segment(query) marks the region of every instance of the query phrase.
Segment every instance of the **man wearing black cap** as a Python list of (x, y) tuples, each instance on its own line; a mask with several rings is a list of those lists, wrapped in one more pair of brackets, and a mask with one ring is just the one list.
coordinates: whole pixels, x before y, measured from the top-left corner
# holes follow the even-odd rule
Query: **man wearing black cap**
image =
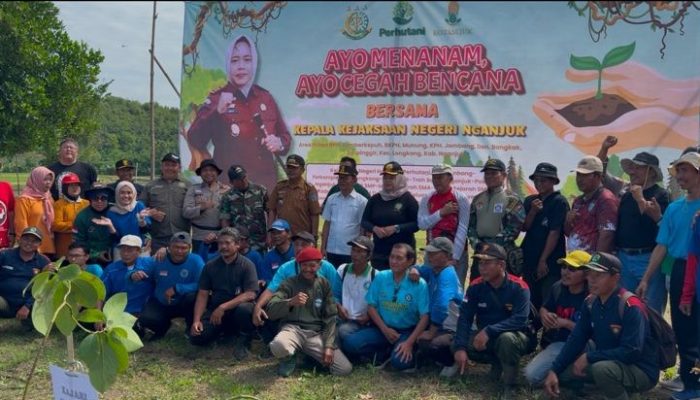
[(161, 177), (147, 184), (140, 199), (146, 207), (151, 208), (150, 215), (152, 219), (151, 232), (152, 236), (151, 253), (154, 254), (159, 248), (167, 246), (173, 233), (180, 231), (190, 232), (190, 221), (183, 216), (183, 204), (187, 191), (191, 185), (189, 181), (180, 178), (180, 157), (173, 153), (168, 153), (162, 158), (161, 167)]
[(79, 146), (76, 140), (71, 138), (65, 138), (60, 142), (58, 156), (58, 161), (51, 164), (47, 167), (55, 174), (54, 184), (51, 189), (51, 193), (54, 200), (61, 198), (62, 183), (63, 177), (67, 174), (72, 172), (79, 176), (81, 184), (81, 192), (84, 193), (97, 181), (97, 171), (93, 165), (78, 160), (79, 150)]
[(35, 227), (27, 227), (21, 234), (18, 247), (0, 252), (0, 318), (16, 318), (31, 328), (30, 312), (34, 301), (30, 290), (24, 291), (32, 278), (39, 272), (50, 270), (54, 267), (48, 258), (38, 252), (43, 236), (40, 230)]
[(251, 248), (263, 254), (267, 251), (267, 243), (268, 192), (266, 188), (248, 180), (246, 169), (241, 165), (233, 165), (229, 168), (228, 173), (231, 189), (222, 196), (219, 208), (219, 214), (220, 222), (223, 227), (232, 226), (247, 226), (250, 235), (249, 242)]
[(140, 196), (144, 189), (144, 186), (134, 181), (136, 169), (132, 161), (128, 159), (119, 159), (115, 164), (115, 172), (118, 178), (116, 181), (108, 185), (110, 187), (116, 191), (116, 186), (119, 182), (123, 181), (127, 181), (132, 183), (136, 189), (137, 192), (137, 196)]
[[(193, 252), (200, 254), (206, 254), (210, 247), (215, 247), (217, 233), (220, 229), (219, 205), (222, 195), (229, 190), (229, 186), (219, 182), (218, 177), (222, 171), (212, 159), (207, 159), (202, 161), (195, 173), (202, 178), (202, 182), (193, 185), (188, 189), (184, 200), (182, 214), (184, 218), (189, 219), (192, 226), (192, 232)], [(207, 249), (200, 248), (207, 245)]]
[[(507, 259), (508, 271), (519, 275), (522, 267), (522, 255), (520, 249), (516, 247), (515, 240), (518, 236), (526, 216), (522, 202), (517, 195), (503, 187), (507, 176), (505, 163), (498, 159), (489, 159), (484, 165), (482, 169), (487, 190), (476, 195), (471, 202), (468, 236), (474, 250), (478, 244), (482, 242), (499, 244), (504, 247), (509, 255)], [(470, 281), (479, 276), (478, 258), (471, 267)]]
[[(618, 257), (622, 263), (622, 286), (628, 290), (635, 291), (646, 271), (653, 250), (656, 245), (656, 238), (663, 213), (670, 203), (670, 193), (658, 184), (663, 178), (657, 157), (647, 152), (637, 153), (632, 159), (621, 159), (622, 170), (629, 175), (630, 181), (625, 182), (606, 173), (604, 185), (621, 196), (618, 212), (618, 225), (615, 234), (615, 242)], [(658, 270), (649, 280), (649, 288), (646, 295), (647, 304), (659, 312), (663, 314), (667, 298), (665, 279)], [(602, 161), (607, 162), (607, 151), (617, 143), (615, 136), (608, 136), (601, 147), (601, 152), (606, 158)], [(621, 186), (621, 190), (615, 191), (611, 187)]]
[[(491, 377), (495, 380), (500, 380), (504, 385), (504, 392), (511, 392), (518, 379), (518, 369), (520, 358), (528, 352), (529, 339), (525, 332), (530, 310), (530, 292), (526, 283), (520, 278), (506, 272), (506, 251), (501, 245), (483, 242), (478, 244), (472, 257), (479, 260), (478, 267), (481, 275), (471, 282), (462, 302), (455, 336), (453, 344), (455, 364), (462, 375), (468, 367), (470, 359), (491, 364)], [(475, 319), (478, 332), (472, 332), (472, 326)]]
[[(620, 286), (620, 274), (622, 266), (618, 258), (608, 253), (598, 252), (592, 254), (591, 259), (584, 267), (588, 269), (587, 278), (590, 295), (586, 300), (586, 305), (581, 308), (581, 316), (565, 345), (554, 362), (544, 382), (545, 390), (551, 396), (559, 397), (559, 381), (575, 383), (593, 382), (607, 399), (628, 399), (629, 393), (642, 392), (652, 389), (657, 383), (659, 376), (657, 349), (658, 344), (653, 339), (645, 306), (641, 300)], [(595, 345), (587, 350), (587, 344), (590, 339)]]
[[(357, 169), (357, 164), (355, 159), (351, 157), (347, 156), (343, 156), (340, 160), (339, 166), (343, 166), (343, 165)], [(357, 181), (353, 186), (354, 190), (361, 195), (367, 199), (371, 197), (370, 193)], [(329, 197), (334, 194), (340, 191), (338, 184), (334, 184), (329, 190), (322, 204), (321, 208), (324, 209)]]
[(557, 175), (557, 169), (554, 165), (547, 163), (541, 163), (536, 166), (534, 173), (529, 177), (533, 182), (539, 194), (529, 196), (525, 199), (524, 206), (526, 216), (523, 228), (526, 234), (521, 246), (523, 253), (523, 277), (531, 289), (532, 302), (538, 310), (548, 296), (552, 284), (561, 278), (560, 270), (556, 261), (565, 256), (565, 243), (564, 226), (566, 215), (570, 208), (566, 199), (560, 192), (553, 189), (560, 181)]
[(300, 155), (292, 154), (287, 157), (286, 168), (288, 179), (278, 183), (273, 190), (268, 201), (268, 208), (270, 212), (270, 220), (281, 218), (290, 222), (292, 234), (304, 231), (312, 233), (317, 241), (318, 237), (318, 230), (319, 216), (321, 212), (317, 191), (314, 185), (307, 183), (303, 177), (305, 169), (305, 161)]
[(337, 268), (342, 264), (350, 262), (351, 249), (347, 242), (362, 233), (361, 221), (364, 210), (368, 200), (354, 190), (354, 185), (357, 181), (357, 170), (351, 166), (341, 165), (336, 175), (338, 176), (338, 184), (340, 191), (328, 197), (326, 206), (323, 210), (324, 224), (322, 234), (322, 243), (321, 250), (327, 260)]

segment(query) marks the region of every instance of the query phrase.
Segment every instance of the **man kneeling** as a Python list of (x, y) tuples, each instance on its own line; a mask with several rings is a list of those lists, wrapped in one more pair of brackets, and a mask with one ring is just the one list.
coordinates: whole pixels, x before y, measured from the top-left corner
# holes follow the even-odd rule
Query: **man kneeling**
[(306, 247), (295, 258), (300, 267), (299, 274), (285, 280), (280, 286), (267, 306), (267, 315), (272, 320), (281, 319), (281, 329), (270, 344), (270, 350), (275, 357), (282, 360), (278, 368), (278, 374), (287, 378), (294, 371), (296, 364), (296, 351), (302, 351), (329, 368), (333, 375), (348, 375), (352, 370), (352, 365), (336, 344), (336, 330), (337, 308), (330, 285), (327, 280), (317, 275), (322, 258), (321, 252), (313, 247)]
[[(549, 372), (544, 384), (546, 392), (551, 396), (559, 396), (559, 379), (564, 383), (572, 383), (580, 385), (584, 382), (592, 382), (601, 390), (607, 399), (628, 399), (628, 393), (648, 391), (656, 385), (659, 375), (657, 348), (652, 337), (645, 306), (640, 299), (632, 295), (620, 286), (621, 263), (615, 256), (603, 252), (593, 253), (590, 261), (584, 266), (588, 269), (587, 278), (590, 295), (582, 308), (582, 315)], [(595, 350), (584, 351), (588, 340), (594, 341)]]

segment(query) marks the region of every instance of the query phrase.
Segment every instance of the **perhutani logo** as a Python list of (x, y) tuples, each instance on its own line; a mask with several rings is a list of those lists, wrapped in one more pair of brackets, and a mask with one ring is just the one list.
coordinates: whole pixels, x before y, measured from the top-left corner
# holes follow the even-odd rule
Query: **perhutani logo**
[(350, 39), (355, 40), (359, 40), (365, 37), (370, 33), (372, 29), (370, 25), (368, 16), (363, 12), (366, 8), (366, 6), (362, 9), (356, 6), (355, 10), (348, 9), (349, 14), (347, 16), (344, 23), (344, 27), (342, 31), (343, 34)]
[(391, 37), (409, 36), (426, 35), (426, 31), (424, 27), (422, 28), (405, 28), (401, 29), (401, 28), (388, 29), (380, 28), (379, 36), (382, 37), (382, 36)]
[(455, 25), (461, 22), (461, 17), (460, 19), (458, 15), (459, 13), (459, 3), (456, 1), (449, 1), (448, 4), (448, 17), (444, 20), (450, 25)]
[(393, 10), (393, 21), (398, 25), (406, 25), (412, 20), (413, 16), (413, 8), (411, 4), (407, 1), (398, 1)]

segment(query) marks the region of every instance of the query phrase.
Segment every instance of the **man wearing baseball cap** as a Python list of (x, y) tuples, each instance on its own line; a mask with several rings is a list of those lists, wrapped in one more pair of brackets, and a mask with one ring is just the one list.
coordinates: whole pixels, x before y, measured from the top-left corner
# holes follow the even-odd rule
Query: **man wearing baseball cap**
[(279, 267), (293, 259), (295, 252), (291, 238), (291, 228), (288, 222), (283, 219), (276, 219), (270, 226), (267, 231), (271, 238), (272, 248), (266, 252), (263, 261), (263, 268), (261, 272), (258, 276), (258, 279), (264, 282), (263, 287), (272, 280), (272, 278), (276, 273)]
[[(682, 294), (692, 230), (696, 215), (700, 208), (700, 153), (689, 152), (673, 162), (669, 171), (675, 178), (682, 189), (686, 191), (686, 196), (673, 201), (666, 210), (660, 222), (659, 232), (656, 238), (656, 245), (651, 255), (648, 266), (640, 282), (636, 292), (641, 297), (647, 297), (652, 280), (659, 269), (670, 279), (669, 295), (672, 326), (676, 336), (680, 361), (679, 373), (684, 386), (684, 391), (678, 393), (679, 399), (692, 395), (700, 396), (700, 383), (690, 371), (693, 367), (694, 360), (698, 358), (696, 339), (700, 334), (698, 326), (699, 310), (693, 306), (689, 314), (682, 313), (679, 307)], [(668, 263), (669, 258), (674, 263)]]
[(604, 170), (602, 161), (597, 156), (587, 156), (580, 160), (575, 169), (577, 185), (582, 194), (573, 201), (572, 210), (568, 212), (564, 227), (564, 233), (568, 236), (567, 245), (567, 251), (582, 250), (589, 252), (598, 251), (612, 251), (614, 247), (615, 232), (617, 228), (619, 200), (611, 191), (603, 187), (602, 182)]
[[(479, 362), (491, 364), (491, 377), (503, 384), (503, 394), (507, 396), (512, 392), (517, 382), (519, 361), (528, 351), (529, 339), (525, 332), (530, 310), (530, 292), (526, 283), (520, 278), (506, 272), (506, 251), (501, 245), (490, 243), (479, 243), (472, 258), (479, 260), (480, 277), (470, 283), (461, 306), (458, 323), (453, 345), (455, 362), (461, 375), (468, 368), (470, 359)], [(471, 329), (475, 320), (478, 331), (473, 335)]]
[(221, 196), (219, 210), (219, 217), (222, 227), (233, 226), (246, 226), (249, 231), (249, 243), (251, 248), (261, 253), (265, 253), (267, 249), (268, 190), (263, 186), (250, 181), (246, 169), (241, 165), (234, 164), (227, 171), (231, 189)]
[(531, 386), (541, 386), (545, 379), (554, 361), (562, 349), (580, 316), (584, 301), (588, 294), (586, 279), (586, 270), (585, 265), (590, 261), (591, 255), (581, 250), (576, 250), (559, 259), (561, 279), (555, 282), (546, 301), (539, 310), (540, 321), (544, 329), (540, 343), (542, 350), (527, 365), (524, 372), (526, 379)]
[(454, 266), (457, 270), (461, 282), (465, 281), (468, 265), (468, 249), (466, 249), (467, 234), (469, 225), (470, 202), (465, 194), (452, 188), (453, 177), (452, 166), (440, 164), (432, 167), (431, 173), (433, 186), (435, 190), (421, 199), (418, 212), (418, 227), (426, 231), (426, 238), (427, 242), (438, 237), (445, 237), (454, 242), (454, 253), (450, 255), (456, 262)]
[(457, 372), (451, 350), (451, 346), (456, 328), (456, 317), (458, 308), (461, 303), (463, 296), (460, 279), (452, 263), (454, 251), (452, 241), (446, 237), (434, 237), (424, 249), (428, 263), (419, 268), (420, 274), (427, 284), (430, 302), (430, 327), (419, 336), (418, 343), (424, 354), (437, 361), (445, 367), (441, 373), (442, 376), (451, 377)]
[[(544, 383), (545, 391), (551, 396), (559, 397), (559, 381), (575, 383), (592, 382), (609, 399), (627, 399), (630, 394), (648, 391), (656, 385), (659, 377), (658, 359), (657, 355), (658, 345), (653, 338), (644, 303), (637, 297), (620, 286), (620, 274), (622, 265), (615, 255), (603, 252), (594, 252), (586, 265), (588, 285), (591, 294), (581, 309), (581, 316), (566, 343), (552, 365)], [(594, 346), (587, 347), (589, 340), (593, 341)]]
[(119, 182), (124, 181), (131, 182), (134, 186), (137, 192), (137, 196), (140, 196), (144, 189), (144, 186), (134, 181), (136, 170), (135, 165), (131, 160), (124, 158), (116, 161), (115, 166), (115, 173), (118, 179), (114, 182), (108, 185), (111, 188), (116, 191), (116, 186)]
[(29, 328), (32, 327), (30, 314), (34, 300), (31, 295), (31, 290), (24, 291), (31, 280), (37, 273), (54, 269), (48, 258), (38, 252), (43, 236), (40, 230), (35, 227), (27, 227), (22, 232), (18, 242), (20, 246), (0, 252), (0, 318), (16, 318)]
[[(144, 257), (140, 256), (143, 244), (141, 238), (135, 235), (124, 235), (117, 246), (120, 256), (120, 260), (113, 262), (106, 267), (102, 276), (102, 280), (106, 289), (106, 300), (116, 293), (125, 292), (127, 295), (127, 303), (125, 311), (137, 316), (141, 313), (146, 302), (153, 293), (153, 283), (149, 281), (133, 281), (128, 278), (131, 271), (149, 269), (153, 260), (149, 257)], [(143, 330), (137, 327), (137, 333), (144, 334)]]
[(555, 190), (555, 185), (560, 184), (556, 166), (545, 162), (538, 164), (529, 179), (533, 181), (537, 194), (526, 197), (524, 204), (526, 216), (522, 229), (526, 234), (521, 246), (523, 253), (523, 277), (531, 290), (531, 299), (534, 306), (538, 309), (547, 298), (552, 284), (560, 278), (560, 269), (556, 261), (565, 256), (565, 244), (564, 225), (567, 213), (570, 209), (567, 199), (560, 192)]
[(270, 212), (270, 220), (281, 218), (287, 220), (291, 226), (291, 233), (295, 234), (301, 231), (306, 231), (311, 233), (318, 239), (318, 230), (319, 216), (321, 212), (317, 191), (314, 185), (308, 183), (303, 176), (305, 169), (305, 161), (300, 155), (292, 154), (287, 157), (286, 170), (288, 179), (280, 182), (275, 186), (268, 201), (268, 208)]
[(340, 164), (339, 170), (335, 173), (340, 191), (328, 197), (326, 205), (323, 210), (323, 217), (324, 221), (321, 250), (327, 260), (336, 267), (351, 261), (351, 248), (346, 242), (361, 234), (362, 229), (361, 224), (363, 213), (368, 200), (354, 190), (354, 185), (357, 181), (357, 170), (352, 166)]
[(319, 277), (317, 273), (321, 265), (322, 253), (314, 247), (306, 247), (297, 254), (296, 261), (300, 267), (298, 273), (283, 282), (275, 292), (267, 307), (269, 318), (273, 320), (280, 320), (281, 329), (269, 345), (272, 354), (281, 361), (277, 371), (280, 376), (287, 377), (295, 370), (297, 352), (303, 352), (330, 369), (332, 375), (349, 375), (352, 370), (352, 365), (336, 344), (337, 328), (337, 308), (332, 289), (328, 281)]
[(155, 286), (153, 294), (145, 305), (143, 311), (137, 320), (140, 326), (151, 330), (155, 333), (150, 340), (156, 340), (164, 336), (169, 329), (173, 318), (184, 317), (186, 324), (186, 333), (189, 332), (192, 323), (195, 298), (201, 273), (205, 263), (198, 254), (191, 253), (192, 243), (191, 236), (186, 232), (177, 232), (171, 238), (165, 258), (161, 260), (155, 260), (151, 263), (143, 265), (128, 274), (133, 281), (147, 280)]
[[(522, 266), (522, 252), (515, 244), (515, 239), (519, 236), (525, 217), (525, 213), (521, 199), (515, 193), (503, 187), (507, 176), (505, 163), (498, 159), (489, 159), (484, 165), (482, 169), (487, 190), (478, 194), (473, 198), (470, 209), (468, 237), (470, 243), (475, 250), (478, 243), (495, 243), (505, 248), (507, 252), (512, 253), (514, 257), (508, 257), (508, 273), (520, 274)], [(473, 260), (470, 275), (470, 281), (479, 276), (478, 258)]]
[(191, 185), (189, 181), (180, 177), (181, 162), (179, 155), (172, 153), (168, 153), (161, 159), (161, 177), (147, 184), (140, 198), (147, 208), (151, 208), (150, 215), (152, 219), (151, 232), (152, 237), (151, 248), (151, 255), (159, 249), (167, 246), (173, 233), (180, 231), (190, 232), (190, 221), (183, 216), (183, 205), (186, 194)]
[(338, 335), (340, 343), (349, 335), (368, 325), (369, 319), (366, 297), (369, 287), (377, 272), (371, 265), (370, 260), (374, 245), (371, 239), (363, 235), (359, 235), (347, 243), (351, 248), (350, 263), (339, 265), (338, 272), (341, 283), (341, 301), (338, 305), (338, 311), (341, 322), (338, 328)]

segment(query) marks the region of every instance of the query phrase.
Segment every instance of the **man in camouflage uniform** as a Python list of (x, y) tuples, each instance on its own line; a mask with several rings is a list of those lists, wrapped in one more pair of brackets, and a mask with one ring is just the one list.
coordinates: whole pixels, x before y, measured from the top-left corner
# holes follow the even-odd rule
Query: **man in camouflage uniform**
[(293, 235), (303, 231), (310, 232), (318, 241), (318, 233), (319, 217), (321, 210), (318, 199), (318, 194), (314, 185), (308, 183), (303, 176), (305, 169), (305, 161), (301, 156), (294, 154), (287, 157), (286, 166), (288, 180), (281, 181), (276, 185), (269, 198), (268, 207), (270, 211), (270, 220), (281, 219), (288, 221), (291, 226), (291, 231)]
[[(516, 246), (515, 242), (526, 216), (522, 202), (518, 196), (503, 186), (507, 176), (505, 163), (498, 159), (489, 159), (485, 164), (482, 169), (487, 190), (476, 195), (471, 203), (468, 236), (471, 246), (475, 249), (480, 242), (495, 243), (504, 247), (508, 255), (507, 264), (507, 271), (512, 274), (520, 275), (522, 267), (522, 251)], [(475, 259), (471, 267), (470, 281), (479, 276), (478, 259)]]
[(248, 181), (246, 170), (240, 165), (232, 165), (227, 172), (232, 188), (222, 196), (219, 208), (220, 218), (222, 227), (235, 226), (245, 226), (249, 232), (249, 243), (251, 248), (264, 254), (266, 250), (267, 220), (267, 206), (268, 200), (267, 189), (262, 186)]

